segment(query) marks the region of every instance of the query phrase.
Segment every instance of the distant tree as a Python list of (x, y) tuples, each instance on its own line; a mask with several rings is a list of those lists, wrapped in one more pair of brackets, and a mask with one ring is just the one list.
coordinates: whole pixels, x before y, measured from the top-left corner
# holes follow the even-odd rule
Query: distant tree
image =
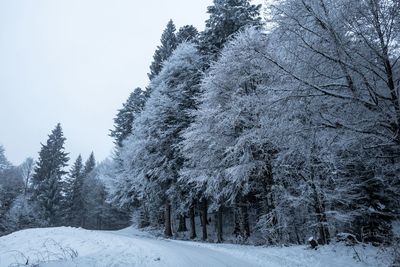
[(96, 166), (96, 162), (94, 154), (92, 151), (89, 157), (85, 163), (85, 165), (83, 171), (84, 175), (86, 176), (90, 174), (94, 169)]
[(106, 187), (115, 176), (115, 162), (109, 160), (105, 160), (98, 165), (90, 172), (89, 172), (85, 178), (83, 186), (84, 206), (85, 213), (83, 217), (84, 219), (84, 223), (83, 227), (90, 229), (120, 229), (127, 226), (130, 221), (130, 213), (116, 206), (109, 198), (110, 194)]
[(70, 171), (69, 175), (70, 191), (67, 195), (69, 199), (69, 207), (67, 207), (69, 210), (69, 215), (70, 219), (69, 223), (74, 226), (82, 226), (82, 219), (84, 215), (84, 204), (82, 192), (82, 189), (84, 181), (84, 169), (81, 155), (79, 155), (73, 165)]
[(177, 45), (177, 41), (175, 33), (176, 31), (176, 27), (171, 19), (167, 24), (167, 25), (161, 37), (161, 44), (157, 48), (155, 52), (153, 57), (153, 61), (150, 67), (150, 72), (148, 75), (149, 79), (151, 80), (159, 74), (163, 66), (163, 62), (169, 58), (174, 50), (176, 49)]
[[(89, 216), (91, 210), (96, 209), (95, 205), (89, 205), (95, 203), (96, 203), (97, 196), (91, 197), (94, 195), (90, 193), (90, 188), (94, 189), (93, 188), (91, 177), (94, 170), (96, 166), (96, 162), (95, 157), (92, 151), (90, 155), (86, 161), (84, 166), (82, 172), (83, 179), (80, 192), (82, 201), (82, 209), (81, 207), (82, 212), (80, 220), (80, 227), (87, 227), (90, 220)], [(103, 201), (98, 201), (97, 205), (101, 206)], [(94, 198), (90, 200), (92, 202), (88, 201), (88, 198)]]
[(67, 172), (63, 170), (67, 165), (69, 159), (68, 156), (64, 149), (64, 143), (66, 139), (63, 135), (62, 129), (60, 124), (57, 124), (55, 128), (48, 137), (46, 144), (42, 144), (41, 150), (39, 153), (39, 158), (36, 163), (35, 172), (32, 177), (33, 193), (30, 201), (37, 201), (44, 220), (48, 225), (52, 225), (56, 224), (59, 213), (60, 203), (62, 197), (61, 194), (61, 179)]
[(19, 167), (21, 171), (22, 176), (24, 181), (24, 195), (26, 196), (29, 188), (29, 184), (31, 180), (33, 174), (34, 166), (34, 162), (33, 158), (29, 157), (25, 159), (25, 160)]
[(7, 219), (7, 214), (12, 207), (14, 202), (19, 195), (23, 193), (24, 182), (23, 181), (20, 170), (17, 167), (11, 166), (6, 169), (0, 172), (0, 235), (7, 233), (11, 230), (15, 229), (16, 226), (11, 222)]
[(136, 88), (129, 96), (126, 102), (124, 103), (122, 108), (118, 110), (118, 112), (114, 120), (114, 128), (115, 129), (111, 130), (110, 136), (114, 138), (116, 146), (122, 148), (123, 142), (132, 131), (132, 125), (133, 121), (138, 115), (142, 110), (144, 106), (146, 98), (145, 96), (145, 92), (140, 89), (141, 88)]
[(11, 165), (11, 164), (7, 159), (5, 155), (5, 150), (3, 146), (1, 144), (0, 147), (0, 171), (7, 169), (12, 166)]
[[(9, 163), (2, 165), (4, 166), (8, 165), (7, 169), (0, 170), (0, 235), (29, 227), (34, 227), (40, 225), (37, 215), (33, 206), (28, 203), (30, 191), (29, 190), (29, 182), (31, 178), (33, 169), (33, 158), (27, 158), (20, 166), (16, 167), (13, 166)], [(5, 157), (2, 157), (2, 162), (8, 162)]]
[(28, 198), (22, 194), (19, 194), (14, 200), (8, 211), (4, 217), (3, 217), (7, 227), (7, 232), (17, 231), (23, 229), (44, 226), (43, 222), (39, 216), (37, 212), (36, 203), (29, 202)]

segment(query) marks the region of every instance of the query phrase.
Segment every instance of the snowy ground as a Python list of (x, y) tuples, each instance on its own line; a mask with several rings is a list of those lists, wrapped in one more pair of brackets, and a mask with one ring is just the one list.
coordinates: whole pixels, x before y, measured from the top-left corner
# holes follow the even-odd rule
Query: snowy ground
[[(323, 267), (334, 266), (389, 266), (391, 261), (389, 253), (370, 246), (347, 247), (340, 244), (333, 245), (314, 250), (308, 249), (304, 246), (284, 247), (258, 247), (223, 244), (215, 244), (159, 239), (147, 234), (131, 228), (118, 231), (93, 231), (68, 227), (61, 227), (57, 228), (48, 228), (24, 230), (0, 238), (0, 267), (29, 265), (54, 267), (59, 266), (141, 266), (158, 266), (162, 267), (171, 266), (175, 267), (182, 266), (210, 266), (214, 267), (221, 266), (261, 266), (265, 267), (286, 266), (319, 266)], [(356, 251), (361, 261), (357, 260)]]

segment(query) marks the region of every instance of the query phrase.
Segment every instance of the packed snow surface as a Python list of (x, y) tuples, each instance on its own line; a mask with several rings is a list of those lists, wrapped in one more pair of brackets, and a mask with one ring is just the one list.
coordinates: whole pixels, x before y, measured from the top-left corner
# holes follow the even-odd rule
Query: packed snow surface
[(115, 266), (147, 266), (172, 267), (185, 266), (193, 267), (200, 266), (230, 266), (234, 267), (255, 266), (271, 267), (280, 266), (310, 266), (390, 266), (390, 258), (387, 252), (368, 246), (347, 247), (341, 244), (336, 244), (313, 250), (309, 249), (305, 246), (281, 247), (260, 247), (226, 244), (216, 244), (160, 239), (130, 227), (120, 231), (92, 231), (79, 228), (61, 227), (23, 230), (0, 238), (0, 266), (60, 266)]

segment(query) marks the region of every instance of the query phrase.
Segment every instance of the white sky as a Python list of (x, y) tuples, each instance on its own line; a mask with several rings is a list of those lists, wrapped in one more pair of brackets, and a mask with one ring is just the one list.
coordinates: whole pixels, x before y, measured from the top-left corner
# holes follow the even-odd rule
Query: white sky
[(109, 155), (113, 147), (112, 140), (108, 135), (113, 123), (113, 118), (131, 91), (138, 86), (144, 87), (147, 83), (147, 74), (153, 53), (168, 20), (172, 18), (178, 28), (186, 24), (192, 24), (201, 30), (207, 17), (206, 8), (213, 0), (24, 0), (0, 0), (0, 144), (4, 145), (8, 159), (17, 165), (29, 156), (37, 157), (41, 142), (45, 142), (49, 133), (59, 121), (62, 125), (67, 140), (65, 148), (73, 161), (80, 152), (86, 158), (92, 149), (99, 161)]

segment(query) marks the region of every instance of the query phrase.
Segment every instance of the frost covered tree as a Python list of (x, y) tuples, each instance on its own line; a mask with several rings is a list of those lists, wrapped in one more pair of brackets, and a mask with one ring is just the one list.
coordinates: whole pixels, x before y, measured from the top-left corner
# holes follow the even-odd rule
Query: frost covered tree
[[(0, 170), (0, 235), (15, 231), (29, 227), (35, 227), (41, 225), (35, 209), (35, 205), (29, 204), (30, 188), (30, 182), (33, 166), (33, 158), (28, 158), (19, 166), (12, 166), (9, 162), (7, 169)], [(4, 156), (2, 160), (8, 162)]]
[(3, 219), (5, 223), (7, 231), (5, 232), (10, 232), (17, 231), (23, 229), (44, 226), (44, 225), (38, 215), (37, 210), (34, 204), (29, 202), (28, 198), (22, 194), (18, 194), (15, 198), (6, 214), (4, 215)]
[(109, 135), (114, 139), (114, 141), (117, 147), (121, 147), (123, 142), (132, 131), (132, 124), (134, 119), (142, 110), (144, 106), (146, 98), (145, 93), (141, 88), (136, 88), (129, 96), (126, 102), (124, 103), (122, 108), (118, 110), (116, 117), (114, 119), (114, 128)]
[(30, 183), (31, 173), (33, 169), (33, 159), (27, 158), (19, 167), (13, 167), (12, 173), (5, 174), (10, 177), (8, 178), (13, 177), (14, 183), (12, 187), (7, 189), (8, 193), (4, 195), (14, 192), (14, 196), (7, 212), (1, 216), (6, 226), (8, 232), (15, 231), (22, 229), (33, 227), (37, 227), (43, 225), (37, 213), (36, 204), (29, 202), (30, 194), (31, 196)]
[(191, 121), (190, 110), (195, 107), (195, 97), (198, 92), (197, 85), (201, 76), (200, 69), (201, 58), (193, 44), (184, 43), (179, 46), (165, 63), (161, 73), (153, 79), (151, 85), (153, 91), (148, 100), (144, 109), (133, 125), (134, 130), (124, 145), (124, 150), (121, 154), (126, 172), (118, 182), (120, 183), (119, 197), (122, 203), (127, 202), (132, 202), (135, 197), (144, 200), (143, 204), (151, 205), (151, 219), (153, 224), (159, 220), (160, 209), (164, 208), (165, 217), (160, 221), (164, 222), (166, 236), (172, 236), (171, 221), (171, 206), (177, 189), (175, 185), (178, 177), (178, 172), (182, 165), (183, 160), (178, 147), (181, 132), (188, 126)]
[(19, 195), (23, 193), (23, 187), (24, 183), (21, 174), (20, 170), (9, 162), (5, 156), (3, 147), (0, 146), (0, 158), (1, 162), (0, 177), (0, 235), (5, 234), (13, 230), (15, 226), (12, 221), (8, 220), (8, 213), (12, 208), (13, 204)]
[[(309, 236), (317, 236), (320, 244), (328, 244), (330, 241), (330, 235), (327, 216), (328, 211), (327, 202), (327, 187), (332, 180), (332, 169), (329, 163), (329, 155), (324, 155), (323, 148), (329, 147), (325, 142), (324, 134), (327, 134), (311, 123), (307, 111), (307, 105), (300, 100), (297, 100), (297, 105), (289, 101), (294, 109), (291, 114), (293, 114), (292, 122), (284, 121), (290, 126), (274, 132), (276, 134), (280, 132), (279, 139), (275, 143), (279, 148), (279, 152), (274, 162), (273, 169), (275, 182), (276, 186), (274, 192), (276, 207), (275, 212), (277, 216), (278, 225), (274, 229), (270, 229), (275, 235), (275, 241), (293, 242), (304, 243)], [(281, 116), (282, 119), (286, 118)]]
[(1, 144), (0, 146), (0, 171), (7, 169), (11, 166), (11, 164), (7, 159), (5, 155), (5, 150), (3, 146)]
[(25, 160), (19, 167), (21, 171), (22, 177), (23, 175), (24, 185), (24, 195), (27, 195), (32, 177), (34, 168), (34, 159), (30, 157), (29, 157), (25, 159)]
[[(323, 228), (335, 228), (335, 224), (344, 218), (337, 212), (347, 205), (347, 227), (344, 223), (339, 229), (353, 229), (359, 237), (363, 236), (362, 230), (364, 226), (355, 227), (358, 215), (352, 214), (356, 203), (364, 202), (364, 210), (373, 211), (380, 216), (370, 216), (370, 212), (364, 212), (361, 220), (377, 229), (382, 229), (378, 235), (386, 234), (390, 237), (390, 218), (399, 211), (393, 206), (395, 202), (399, 165), (398, 140), (399, 122), (398, 118), (399, 98), (396, 88), (396, 82), (399, 78), (395, 70), (398, 56), (399, 16), (399, 1), (350, 1), (283, 1), (274, 6), (272, 10), (274, 24), (270, 36), (272, 49), (258, 55), (274, 64), (292, 85), (287, 88), (298, 99), (306, 99), (306, 111), (300, 118), (300, 128), (309, 133), (299, 144), (309, 144), (298, 152), (297, 160), (294, 153), (286, 153), (287, 157), (280, 166), (295, 167), (298, 163), (299, 168), (292, 168), (293, 180), (301, 179), (285, 192), (297, 193), (292, 190), (302, 184), (313, 200), (312, 211), (317, 218), (320, 239), (326, 244), (329, 230)], [(357, 195), (361, 192), (368, 197), (369, 201), (357, 201)], [(345, 193), (351, 201), (338, 201), (339, 195)], [(360, 154), (365, 157), (362, 161), (370, 166), (362, 167), (358, 158)], [(304, 191), (297, 195), (299, 200), (308, 195)], [(287, 151), (294, 151), (294, 145), (287, 147)], [(352, 171), (354, 176), (349, 181), (349, 175)], [(341, 162), (333, 167), (331, 162)], [(389, 190), (382, 194), (385, 187)], [(346, 179), (350, 185), (345, 186)]]
[(33, 193), (31, 199), (33, 202), (37, 201), (39, 208), (44, 220), (48, 225), (52, 225), (56, 224), (60, 210), (61, 193), (62, 177), (67, 173), (64, 169), (67, 165), (69, 159), (68, 156), (64, 149), (64, 143), (66, 139), (63, 135), (62, 129), (60, 124), (57, 124), (55, 128), (48, 137), (46, 144), (42, 144), (42, 147), (39, 153), (39, 158), (36, 163), (35, 172), (32, 178), (32, 187)]
[(212, 5), (207, 8), (207, 13), (211, 16), (206, 20), (205, 29), (200, 35), (200, 43), (199, 47), (201, 52), (210, 56), (212, 60), (216, 59), (218, 53), (229, 39), (234, 34), (247, 26), (261, 26), (260, 10), (261, 5), (252, 5), (249, 0), (214, 0)]
[[(335, 192), (333, 201), (336, 213), (340, 215), (336, 221), (341, 223), (341, 227), (355, 234), (360, 241), (365, 242), (370, 242), (377, 244), (390, 242), (392, 237), (391, 222), (396, 219), (396, 207), (400, 200), (398, 191), (399, 185), (399, 181), (393, 173), (384, 171), (376, 167), (376, 159), (370, 157), (369, 153), (365, 151), (359, 141), (350, 142), (346, 147), (339, 147), (333, 160), (334, 164), (336, 177), (335, 182), (337, 188), (341, 189), (340, 193)], [(360, 136), (358, 140), (364, 140)], [(344, 217), (345, 219), (339, 220)]]
[[(399, 54), (397, 41), (400, 33), (399, 24), (399, 2), (390, 0), (376, 1), (343, 1), (285, 1), (276, 7), (276, 44), (282, 54), (279, 59), (279, 52), (265, 57), (270, 59), (280, 68), (304, 87), (312, 88), (314, 93), (329, 97), (332, 103), (328, 103), (326, 112), (321, 112), (321, 120), (324, 120), (326, 126), (337, 129), (341, 128), (357, 133), (363, 133), (366, 139), (370, 139), (368, 149), (382, 156), (389, 153), (396, 156), (398, 147), (400, 118), (399, 98), (396, 86), (399, 76), (395, 70)], [(338, 106), (345, 107), (334, 111)]]
[(158, 75), (161, 71), (163, 66), (163, 62), (169, 58), (174, 50), (176, 49), (177, 45), (177, 41), (175, 33), (176, 29), (175, 25), (171, 19), (167, 24), (167, 25), (161, 36), (160, 44), (157, 48), (153, 56), (153, 61), (150, 66), (150, 72), (148, 75), (149, 79), (151, 80)]
[(218, 212), (218, 241), (222, 241), (222, 213), (224, 207), (238, 206), (240, 210), (240, 222), (241, 234), (245, 237), (250, 236), (248, 211), (249, 199), (261, 194), (263, 199), (266, 198), (272, 185), (272, 178), (268, 173), (270, 162), (274, 148), (265, 137), (261, 123), (261, 119), (268, 112), (265, 103), (267, 103), (266, 92), (267, 83), (273, 84), (268, 74), (270, 68), (265, 60), (260, 59), (254, 51), (258, 49), (265, 49), (266, 41), (264, 34), (252, 28), (240, 34), (222, 50), (220, 59), (211, 67), (208, 74), (203, 80), (201, 87), (202, 95), (200, 99), (201, 105), (195, 112), (195, 122), (185, 131), (183, 145), (184, 156), (188, 159), (181, 173), (181, 181), (191, 185), (191, 190), (209, 200), (212, 204), (210, 208)]

